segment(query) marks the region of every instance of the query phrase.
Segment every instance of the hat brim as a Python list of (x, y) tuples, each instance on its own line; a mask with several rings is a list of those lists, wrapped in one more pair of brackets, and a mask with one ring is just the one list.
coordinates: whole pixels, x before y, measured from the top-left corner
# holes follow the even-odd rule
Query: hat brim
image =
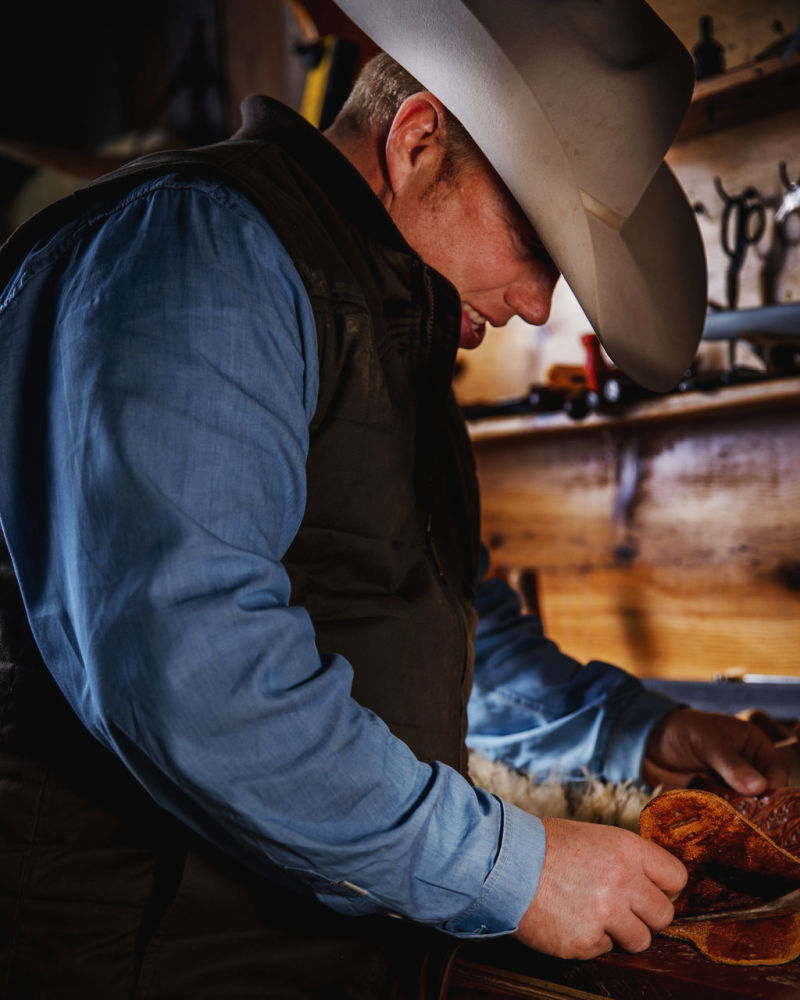
[[(694, 360), (702, 330), (706, 308), (706, 272), (704, 251), (695, 216), (669, 166), (662, 163), (633, 213), (619, 226), (588, 211), (586, 217), (590, 245), (565, 235), (557, 240), (569, 246), (554, 258), (608, 353), (619, 367), (643, 386), (655, 391), (670, 391)], [(549, 234), (544, 230), (539, 234), (547, 247)]]

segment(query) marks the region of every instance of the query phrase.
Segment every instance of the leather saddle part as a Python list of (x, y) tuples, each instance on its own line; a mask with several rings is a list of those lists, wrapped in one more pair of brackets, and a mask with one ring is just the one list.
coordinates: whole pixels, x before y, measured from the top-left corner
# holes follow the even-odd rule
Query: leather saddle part
[(737, 811), (788, 852), (800, 859), (800, 788), (781, 788), (758, 795), (744, 795), (728, 789), (708, 789), (732, 804)]
[(656, 797), (641, 811), (640, 834), (660, 845), (683, 861), (689, 873), (688, 884), (675, 903), (675, 920), (663, 933), (669, 936), (683, 938), (695, 944), (701, 952), (716, 961), (733, 964), (781, 964), (800, 956), (800, 790), (785, 788), (757, 796), (746, 796), (720, 789), (718, 793), (695, 789), (670, 791)]

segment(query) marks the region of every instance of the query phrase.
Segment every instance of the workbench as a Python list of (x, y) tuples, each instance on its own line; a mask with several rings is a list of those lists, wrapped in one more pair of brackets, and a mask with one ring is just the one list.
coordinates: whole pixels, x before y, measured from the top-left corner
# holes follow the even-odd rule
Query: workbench
[(585, 962), (561, 960), (531, 952), (516, 942), (507, 939), (464, 946), (458, 951), (451, 970), (447, 1000), (488, 1000), (492, 998), (517, 998), (521, 1000), (708, 1000), (797, 1000), (800, 995), (800, 961), (774, 966), (736, 966), (716, 964), (702, 957), (687, 943), (656, 936), (649, 951), (635, 955), (615, 950), (605, 956)]
[(540, 612), (547, 634), (578, 659), (606, 659), (642, 676), (703, 681), (736, 669), (761, 674), (800, 675), (800, 377), (793, 376), (662, 397), (629, 405), (620, 416), (593, 414), (579, 422), (561, 414), (524, 415), (475, 421), (468, 425), (476, 457), (482, 500), (482, 533), (492, 556), (492, 570), (518, 585), (531, 610)]

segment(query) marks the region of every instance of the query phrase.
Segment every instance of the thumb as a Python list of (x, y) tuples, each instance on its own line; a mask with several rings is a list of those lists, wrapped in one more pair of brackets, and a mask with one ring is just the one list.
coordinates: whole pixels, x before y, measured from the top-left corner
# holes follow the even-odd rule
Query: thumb
[(749, 761), (733, 750), (729, 749), (727, 753), (715, 755), (716, 759), (709, 759), (709, 764), (726, 784), (740, 793), (749, 795), (758, 794), (766, 790), (768, 783), (766, 777), (753, 767)]

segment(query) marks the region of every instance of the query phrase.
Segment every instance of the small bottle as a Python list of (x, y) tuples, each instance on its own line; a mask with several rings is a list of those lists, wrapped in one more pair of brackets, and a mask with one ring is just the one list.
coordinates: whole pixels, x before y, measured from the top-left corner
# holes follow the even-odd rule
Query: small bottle
[(692, 51), (695, 67), (695, 79), (700, 80), (723, 72), (725, 68), (724, 48), (713, 36), (713, 25), (712, 16), (704, 15), (699, 18), (700, 39)]

